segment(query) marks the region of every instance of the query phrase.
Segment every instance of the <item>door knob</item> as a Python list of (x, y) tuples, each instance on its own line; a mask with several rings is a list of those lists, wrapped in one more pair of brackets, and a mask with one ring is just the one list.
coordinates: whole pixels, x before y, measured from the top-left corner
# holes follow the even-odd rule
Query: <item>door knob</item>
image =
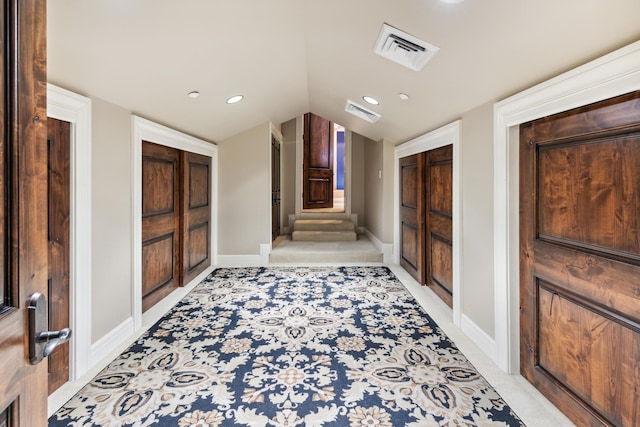
[(28, 308), (29, 326), (29, 353), (30, 363), (34, 365), (39, 363), (42, 359), (50, 355), (57, 346), (68, 341), (72, 332), (70, 328), (64, 328), (58, 331), (48, 331), (47, 322), (47, 304), (46, 297), (40, 293), (34, 293), (30, 299)]

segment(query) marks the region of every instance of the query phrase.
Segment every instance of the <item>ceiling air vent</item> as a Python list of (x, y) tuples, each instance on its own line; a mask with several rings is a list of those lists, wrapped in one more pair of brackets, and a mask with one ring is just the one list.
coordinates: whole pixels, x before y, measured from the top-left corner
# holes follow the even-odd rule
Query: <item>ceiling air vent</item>
[(375, 53), (402, 65), (415, 71), (419, 71), (437, 52), (439, 48), (402, 31), (387, 24), (384, 22), (374, 48)]
[(347, 100), (345, 107), (345, 111), (371, 123), (375, 123), (379, 119), (381, 118), (381, 115), (364, 107), (353, 102), (354, 101)]

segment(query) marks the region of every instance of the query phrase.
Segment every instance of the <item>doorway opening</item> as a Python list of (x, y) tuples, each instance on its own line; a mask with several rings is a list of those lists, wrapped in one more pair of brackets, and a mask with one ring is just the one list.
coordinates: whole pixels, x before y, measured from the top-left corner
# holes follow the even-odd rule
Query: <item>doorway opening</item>
[(321, 117), (309, 113), (304, 115), (303, 174), (302, 213), (345, 213), (345, 193), (346, 189), (345, 180), (345, 128), (339, 124), (331, 122)]

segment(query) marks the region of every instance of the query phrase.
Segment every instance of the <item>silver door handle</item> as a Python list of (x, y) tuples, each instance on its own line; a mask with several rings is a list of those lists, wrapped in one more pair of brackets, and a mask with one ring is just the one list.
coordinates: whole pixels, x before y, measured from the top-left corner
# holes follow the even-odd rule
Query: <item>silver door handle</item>
[(70, 328), (64, 328), (58, 331), (48, 331), (47, 322), (47, 304), (46, 297), (40, 293), (34, 293), (30, 299), (28, 308), (29, 326), (29, 355), (30, 363), (34, 365), (39, 363), (42, 359), (50, 355), (57, 346), (68, 341), (72, 332)]

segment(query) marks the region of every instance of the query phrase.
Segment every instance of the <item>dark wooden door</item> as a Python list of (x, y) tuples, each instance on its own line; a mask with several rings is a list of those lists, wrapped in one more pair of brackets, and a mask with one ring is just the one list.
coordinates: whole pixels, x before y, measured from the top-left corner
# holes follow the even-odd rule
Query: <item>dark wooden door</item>
[[(48, 135), (48, 151), (49, 155), (48, 168), (48, 211), (49, 277), (48, 281), (49, 325), (50, 329), (57, 330), (69, 327), (69, 306), (70, 296), (69, 292), (70, 270), (70, 235), (69, 231), (70, 219), (70, 141), (71, 123), (48, 117), (47, 121)], [(49, 395), (69, 380), (69, 342), (57, 346), (49, 357)]]
[(640, 91), (525, 124), (520, 129), (520, 159), (521, 373), (578, 425), (639, 426), (640, 420)]
[(280, 219), (281, 209), (281, 180), (280, 175), (281, 171), (280, 164), (280, 143), (274, 138), (272, 138), (272, 148), (271, 152), (272, 168), (271, 190), (272, 222), (272, 240), (275, 240), (281, 234), (281, 223)]
[(425, 224), (424, 205), (424, 153), (421, 153), (399, 159), (400, 197), (400, 264), (407, 271), (421, 284), (424, 284), (424, 228)]
[(7, 0), (0, 3), (0, 108), (2, 120), (0, 127), (0, 202), (0, 420), (11, 426), (39, 427), (47, 424), (47, 359), (34, 366), (29, 363), (27, 316), (27, 303), (35, 291), (47, 295), (48, 262), (47, 239), (47, 140), (46, 117), (46, 2), (42, 0)]
[(453, 179), (453, 146), (451, 145), (425, 152), (425, 202), (426, 206), (425, 243), (425, 260), (426, 284), (448, 305), (452, 308), (453, 280), (453, 256), (452, 227), (453, 209), (452, 205)]
[(182, 270), (181, 244), (180, 240), (181, 226), (180, 222), (182, 205), (180, 197), (180, 151), (175, 149), (143, 141), (142, 155), (142, 309), (145, 311), (181, 285), (180, 278)]
[(182, 172), (184, 185), (182, 195), (184, 216), (182, 236), (177, 237), (182, 240), (183, 248), (183, 258), (182, 265), (183, 277), (182, 284), (186, 284), (211, 265), (210, 219), (211, 215), (211, 158), (209, 157), (188, 152), (183, 152)]
[(330, 121), (308, 112), (304, 117), (303, 192), (303, 209), (333, 208), (333, 126)]

